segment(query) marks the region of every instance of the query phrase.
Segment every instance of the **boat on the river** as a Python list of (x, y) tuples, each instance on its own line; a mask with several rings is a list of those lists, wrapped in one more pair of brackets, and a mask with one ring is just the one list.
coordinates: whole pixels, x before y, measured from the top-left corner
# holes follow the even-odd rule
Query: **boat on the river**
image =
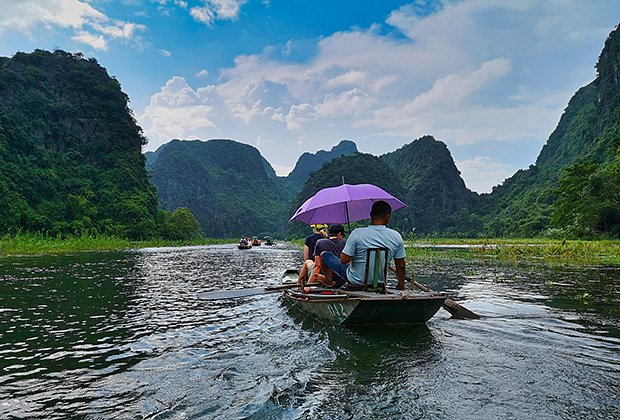
[(261, 239), (256, 236), (253, 236), (251, 242), (252, 246), (260, 246), (261, 244)]
[(242, 250), (243, 249), (248, 249), (252, 248), (252, 245), (251, 240), (244, 237), (244, 238), (241, 239), (238, 245), (238, 249)]
[[(431, 292), (415, 292), (408, 290), (387, 289), (385, 293), (380, 293), (364, 291), (351, 291), (339, 289), (326, 288), (321, 286), (311, 286), (303, 289), (293, 288), (283, 290), (283, 295), (286, 301), (323, 322), (334, 325), (381, 324), (390, 325), (423, 323), (432, 318), (442, 306), (447, 297), (443, 294)], [(298, 270), (288, 268), (282, 277), (282, 284), (293, 285), (297, 283)]]
[(270, 246), (274, 245), (274, 241), (272, 237), (270, 236), (265, 236), (263, 239), (263, 243), (266, 245)]

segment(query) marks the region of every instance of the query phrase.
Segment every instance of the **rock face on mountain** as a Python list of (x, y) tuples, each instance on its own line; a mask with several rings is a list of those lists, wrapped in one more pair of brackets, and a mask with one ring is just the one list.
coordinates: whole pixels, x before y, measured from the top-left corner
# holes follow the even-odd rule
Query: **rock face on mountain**
[(410, 232), (415, 226), (416, 232), (424, 234), (445, 231), (454, 225), (456, 215), (465, 209), (470, 210), (476, 203), (477, 195), (467, 189), (445, 144), (429, 136), (416, 140), (394, 152), (378, 157), (359, 153), (354, 155), (337, 158), (322, 166), (320, 170), (310, 174), (300, 193), (294, 200), (290, 209), (291, 213), (308, 198), (323, 187), (341, 185), (343, 177), (349, 184), (370, 183), (380, 186), (410, 206), (394, 214), (392, 225), (405, 232)]
[(0, 210), (0, 234), (16, 231), (34, 231), (56, 235), (105, 233), (135, 238), (150, 237), (155, 230), (158, 211), (156, 193), (147, 175), (141, 150), (146, 141), (128, 106), (128, 98), (121, 90), (119, 82), (113, 78), (93, 59), (84, 59), (81, 54), (37, 50), (32, 53), (18, 53), (11, 58), (0, 58)]
[(464, 209), (472, 209), (476, 204), (477, 194), (467, 189), (463, 180), (445, 143), (436, 140), (430, 136), (425, 136), (393, 152), (382, 156), (383, 160), (394, 170), (402, 184), (405, 193), (403, 199), (410, 207), (412, 224), (411, 228), (415, 227), (417, 232), (425, 234), (444, 232), (455, 225), (454, 216)]
[(593, 82), (578, 90), (571, 99), (556, 128), (541, 151), (535, 163), (529, 169), (519, 171), (485, 197), (480, 212), (484, 222), (486, 233), (491, 236), (532, 236), (546, 231), (550, 228), (558, 229), (561, 236), (620, 235), (620, 124), (620, 32), (618, 28), (609, 35), (596, 67), (599, 75)]
[(191, 210), (200, 223), (205, 234), (214, 237), (229, 237), (245, 235), (280, 235), (284, 230), (286, 222), (286, 202), (278, 185), (273, 168), (266, 162), (257, 149), (249, 145), (229, 140), (191, 141), (174, 140), (159, 148), (155, 153), (156, 157), (149, 166), (153, 182), (156, 186), (162, 208), (172, 211), (180, 207), (185, 207)]

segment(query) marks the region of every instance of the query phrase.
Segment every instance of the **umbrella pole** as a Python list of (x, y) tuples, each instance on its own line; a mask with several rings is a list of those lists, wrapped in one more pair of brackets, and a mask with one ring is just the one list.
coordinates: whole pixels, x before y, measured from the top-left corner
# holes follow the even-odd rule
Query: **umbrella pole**
[(347, 222), (348, 230), (348, 234), (352, 233), (351, 232), (350, 226), (349, 213), (348, 204), (345, 200), (345, 206)]

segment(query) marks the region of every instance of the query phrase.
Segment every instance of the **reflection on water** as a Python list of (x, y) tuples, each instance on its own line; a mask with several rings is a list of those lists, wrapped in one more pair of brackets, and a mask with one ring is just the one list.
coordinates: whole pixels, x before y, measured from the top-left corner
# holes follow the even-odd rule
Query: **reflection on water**
[(283, 303), (277, 294), (214, 302), (199, 301), (197, 294), (204, 291), (272, 285), (284, 269), (301, 263), (301, 251), (281, 245), (239, 251), (235, 245), (91, 253), (45, 257), (16, 257), (0, 259), (0, 416), (61, 418), (72, 417), (289, 418), (614, 418), (620, 411), (620, 270), (616, 268), (551, 268), (544, 266), (519, 266), (477, 261), (447, 261), (411, 267), (418, 280), (436, 289), (447, 291), (464, 305), (485, 316), (482, 320), (453, 320), (442, 310), (426, 325), (392, 328), (354, 328), (326, 327)]

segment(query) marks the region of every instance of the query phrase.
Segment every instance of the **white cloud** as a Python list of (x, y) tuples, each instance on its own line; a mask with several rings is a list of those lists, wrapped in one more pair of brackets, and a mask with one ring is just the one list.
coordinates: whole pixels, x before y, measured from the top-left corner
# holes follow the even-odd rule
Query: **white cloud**
[(105, 39), (102, 35), (97, 35), (84, 31), (80, 31), (75, 34), (72, 38), (74, 41), (86, 44), (96, 49), (103, 50), (107, 50), (107, 43)]
[(212, 23), (215, 19), (215, 15), (212, 9), (207, 7), (199, 7), (197, 6), (190, 9), (190, 15), (197, 21), (208, 25)]
[(170, 57), (172, 55), (171, 52), (165, 49), (159, 49), (160, 56), (161, 55), (165, 57)]
[(209, 70), (203, 69), (201, 70), (194, 75), (198, 78), (203, 78), (207, 77), (209, 73), (208, 71)]
[(516, 170), (514, 166), (497, 162), (486, 156), (476, 156), (471, 159), (455, 162), (466, 182), (466, 186), (470, 189), (482, 193), (487, 193), (491, 192), (493, 187), (514, 174)]
[[(144, 114), (138, 117), (138, 121), (145, 129), (147, 136), (151, 133), (156, 132), (159, 138), (165, 138), (169, 140), (173, 138), (192, 139), (201, 137), (202, 129), (217, 129), (215, 123), (208, 117), (214, 112), (214, 108), (210, 105), (190, 87), (182, 77), (175, 76), (156, 94), (152, 96), (150, 105), (146, 107)], [(163, 142), (155, 140), (154, 144), (159, 145)]]
[(304, 103), (297, 105), (293, 105), (290, 109), (288, 114), (286, 117), (287, 129), (296, 129), (300, 128), (304, 125), (312, 123), (318, 120), (318, 116), (314, 107), (310, 104), (306, 103)]
[(242, 6), (246, 3), (246, 0), (203, 0), (203, 5), (190, 8), (190, 15), (197, 21), (205, 24), (210, 25), (216, 20), (237, 20)]
[[(447, 143), (454, 156), (467, 147), (469, 154), (461, 153), (459, 165), (470, 188), (485, 192), (503, 180), (517, 165), (484, 149), (490, 144), (543, 144), (557, 123), (573, 91), (595, 78), (593, 67), (606, 35), (615, 23), (607, 27), (600, 23), (602, 10), (579, 1), (530, 1), (470, 0), (466, 2), (437, 3), (437, 11), (429, 16), (421, 15), (413, 4), (391, 12), (385, 23), (401, 32), (405, 37), (393, 37), (377, 25), (330, 34), (317, 39), (315, 54), (303, 60), (287, 61), (297, 40), (289, 40), (278, 50), (271, 47), (255, 54), (237, 56), (231, 68), (219, 69), (217, 84), (193, 89), (174, 77), (153, 97), (144, 114), (145, 120), (157, 116), (163, 121), (143, 126), (150, 139), (162, 142), (174, 137), (182, 137), (193, 130), (204, 138), (216, 134), (240, 140), (253, 139), (274, 166), (290, 167), (297, 158), (300, 148), (312, 151), (330, 147), (343, 137), (356, 140), (361, 149), (382, 154), (429, 133)], [(219, 19), (237, 19), (244, 2), (204, 1), (190, 10), (207, 24)], [(190, 119), (173, 114), (178, 132), (171, 135), (172, 125), (160, 131), (167, 109), (187, 109), (191, 114), (204, 119), (200, 131)]]
[(140, 41), (137, 32), (147, 30), (144, 25), (112, 19), (96, 9), (86, 1), (76, 0), (22, 0), (13, 2), (2, 2), (3, 11), (0, 15), (0, 32), (11, 30), (23, 32), (32, 36), (32, 31), (38, 29), (40, 25), (51, 30), (56, 27), (73, 30), (74, 32), (71, 38), (75, 41), (89, 45), (95, 49), (106, 50), (110, 40), (115, 39), (126, 41)]

